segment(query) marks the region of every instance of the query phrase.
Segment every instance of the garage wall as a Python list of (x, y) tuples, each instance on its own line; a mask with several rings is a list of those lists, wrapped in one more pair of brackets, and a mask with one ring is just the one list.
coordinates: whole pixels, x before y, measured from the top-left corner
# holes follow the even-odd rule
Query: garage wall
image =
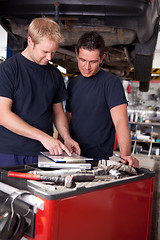
[(7, 54), (7, 34), (5, 30), (0, 26), (0, 58), (5, 58), (6, 60)]

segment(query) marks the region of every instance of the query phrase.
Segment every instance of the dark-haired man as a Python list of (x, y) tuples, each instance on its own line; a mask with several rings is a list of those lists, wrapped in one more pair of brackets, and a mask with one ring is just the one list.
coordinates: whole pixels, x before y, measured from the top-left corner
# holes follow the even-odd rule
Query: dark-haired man
[(87, 32), (81, 36), (77, 44), (76, 50), (76, 54), (78, 62), (78, 65), (81, 75), (75, 78), (71, 79), (68, 85), (68, 90), (69, 98), (66, 105), (66, 114), (70, 124), (70, 133), (72, 138), (79, 143), (81, 150), (81, 155), (98, 159), (107, 159), (113, 155), (113, 151), (115, 136), (115, 132), (116, 130), (121, 156), (126, 160), (122, 163), (129, 163), (130, 166), (139, 167), (139, 161), (135, 158), (131, 156), (131, 144), (130, 133), (128, 125), (127, 102), (122, 84), (119, 78), (112, 74), (101, 69), (100, 67), (105, 57), (104, 51), (105, 45), (103, 37), (96, 32)]

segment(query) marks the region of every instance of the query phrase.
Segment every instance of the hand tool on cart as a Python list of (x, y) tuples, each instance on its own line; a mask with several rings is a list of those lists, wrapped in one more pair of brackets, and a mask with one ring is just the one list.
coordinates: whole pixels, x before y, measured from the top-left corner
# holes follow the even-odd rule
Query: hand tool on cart
[(98, 166), (103, 169), (107, 172), (110, 173), (108, 172), (112, 169), (114, 169), (120, 172), (125, 172), (130, 175), (137, 175), (138, 173), (136, 169), (128, 165), (126, 165), (120, 162), (116, 162), (115, 164), (109, 165), (108, 166), (100, 165)]
[(113, 155), (125, 161), (127, 160), (125, 159), (118, 154), (117, 153), (113, 153)]
[[(139, 169), (129, 166), (128, 167), (128, 162), (125, 164), (124, 164), (120, 162), (123, 167), (123, 172), (124, 170), (125, 172), (124, 168), (125, 170), (126, 168), (126, 172), (134, 174), (137, 174), (137, 171), (139, 171)], [(127, 161), (125, 159), (118, 154), (117, 153), (113, 153), (115, 156), (125, 161)]]
[(26, 179), (31, 180), (35, 180), (44, 181), (53, 182), (58, 185), (62, 185), (61, 184), (68, 188), (71, 187), (72, 183), (72, 179), (70, 175), (69, 175), (64, 178), (58, 176), (58, 177), (53, 176), (53, 177), (44, 176), (39, 174), (23, 173), (16, 172), (10, 171), (8, 173), (8, 177), (13, 177)]
[[(90, 180), (88, 174), (94, 175), (96, 180), (105, 180), (110, 179), (111, 181), (111, 175), (113, 176), (113, 174), (111, 174), (110, 174), (103, 169), (101, 168), (95, 168), (92, 170), (83, 169), (77, 168), (79, 169), (69, 169), (51, 170), (46, 171), (42, 170), (32, 170), (28, 172), (34, 174), (39, 174), (45, 176), (51, 177), (55, 176), (64, 177), (68, 175), (72, 175), (72, 176), (76, 174), (76, 176), (78, 176), (79, 173), (79, 178), (80, 180), (80, 176), (84, 182), (85, 181), (84, 174), (87, 174), (87, 181), (91, 181), (94, 180), (92, 176)], [(74, 178), (75, 182), (77, 179), (77, 177), (75, 177)], [(114, 174), (114, 179), (115, 179), (115, 175)], [(83, 178), (82, 176), (83, 173)]]
[(24, 173), (22, 173), (10, 171), (8, 173), (8, 177), (14, 177), (28, 179), (33, 180), (48, 181), (53, 182), (58, 185), (58, 184), (61, 185), (61, 184), (68, 188), (72, 187), (73, 182), (80, 182), (93, 181), (95, 177), (93, 174), (78, 174), (68, 175), (65, 177), (59, 177), (52, 176), (54, 177), (49, 177), (38, 174)]
[(73, 169), (67, 169), (51, 170), (47, 171), (41, 170), (37, 170), (39, 169), (30, 171), (28, 172), (34, 174), (39, 174), (45, 176), (51, 177), (53, 176), (57, 176), (64, 177), (68, 175), (72, 175), (78, 173), (86, 173), (85, 168), (84, 170), (80, 168), (77, 168)]
[(106, 166), (99, 164), (99, 168), (96, 167), (91, 170), (76, 168), (78, 169), (69, 169), (51, 170), (47, 171), (41, 170), (35, 170), (28, 172), (34, 174), (39, 174), (43, 176), (50, 177), (56, 176), (63, 177), (68, 176), (66, 175), (83, 174), (92, 174), (94, 175), (96, 179), (98, 179), (97, 176), (103, 176), (108, 175), (112, 176), (116, 179), (121, 178), (122, 176), (121, 172), (126, 172), (129, 174), (137, 174), (136, 170), (134, 168), (116, 161), (112, 161), (112, 164), (108, 163), (110, 164)]
[(64, 177), (68, 175), (71, 175), (79, 173), (83, 174), (87, 173), (88, 174), (92, 174), (96, 176), (97, 175), (101, 175), (108, 174), (101, 168), (95, 168), (92, 170), (90, 170), (78, 168), (76, 170), (76, 168), (74, 169), (68, 169), (52, 170), (47, 171), (41, 170), (33, 170), (28, 172), (34, 174), (39, 174), (45, 176), (51, 177), (53, 176), (57, 176)]

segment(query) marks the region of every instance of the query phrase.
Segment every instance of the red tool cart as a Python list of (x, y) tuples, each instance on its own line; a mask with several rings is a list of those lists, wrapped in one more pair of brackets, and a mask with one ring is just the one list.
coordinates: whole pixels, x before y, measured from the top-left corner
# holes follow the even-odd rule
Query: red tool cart
[[(8, 194), (12, 194), (18, 190), (21, 191), (26, 191), (26, 195), (30, 193), (31, 197), (40, 200), (42, 207), (38, 207), (38, 203), (34, 199), (32, 204), (30, 198), (21, 198), (15, 201), (15, 209), (22, 212), (22, 208), (27, 204), (29, 208), (29, 212), (27, 208), (23, 211), (28, 225), (24, 234), (24, 239), (33, 240), (31, 239), (40, 240), (98, 240), (96, 239), (105, 240), (145, 240), (150, 239), (150, 231), (152, 211), (154, 173), (146, 169), (140, 169), (138, 175), (130, 176), (125, 176), (121, 179), (105, 178), (89, 182), (81, 182), (77, 183), (71, 188), (59, 185), (54, 185), (50, 183), (45, 183), (40, 181), (12, 178), (7, 177), (5, 173), (6, 170), (2, 169), (1, 173), (0, 192), (0, 205), (7, 205), (7, 199)], [(29, 171), (37, 168), (32, 166), (23, 166), (23, 168), (14, 169), (14, 171)], [(23, 202), (23, 204), (18, 203)]]

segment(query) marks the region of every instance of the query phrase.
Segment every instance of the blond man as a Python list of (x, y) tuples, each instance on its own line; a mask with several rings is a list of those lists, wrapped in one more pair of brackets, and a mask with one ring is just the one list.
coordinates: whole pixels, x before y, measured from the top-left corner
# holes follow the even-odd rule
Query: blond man
[[(29, 164), (37, 162), (39, 152), (42, 151), (47, 150), (54, 155), (60, 155), (64, 150), (69, 156), (74, 151), (80, 155), (80, 149), (78, 143), (73, 140), (69, 134), (67, 122), (63, 111), (62, 102), (67, 99), (67, 94), (62, 76), (58, 69), (49, 63), (49, 62), (53, 57), (63, 39), (58, 24), (49, 18), (36, 18), (30, 23), (28, 30), (28, 44), (25, 50), (10, 58), (1, 64), (0, 65), (0, 135), (0, 166), (7, 166), (23, 164)], [(53, 137), (53, 122), (64, 141), (64, 144)]]

